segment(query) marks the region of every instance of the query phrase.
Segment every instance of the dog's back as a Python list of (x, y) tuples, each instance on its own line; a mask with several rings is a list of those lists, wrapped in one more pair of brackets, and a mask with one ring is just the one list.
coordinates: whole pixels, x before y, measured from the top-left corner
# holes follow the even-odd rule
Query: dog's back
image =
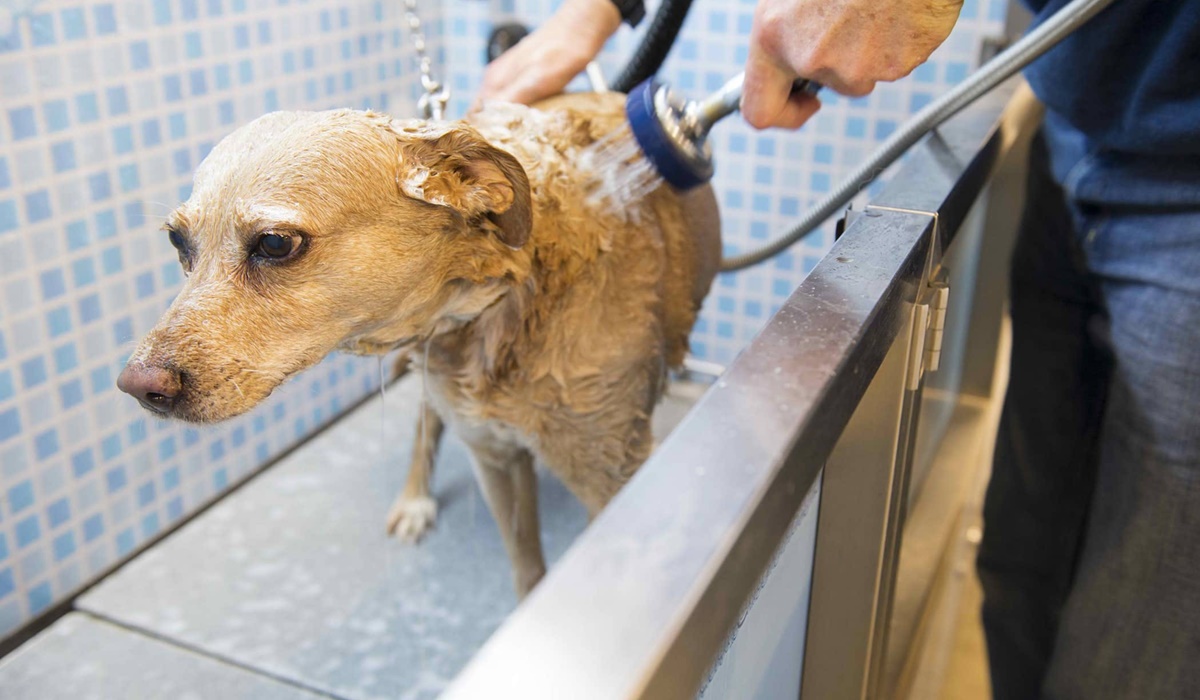
[(618, 194), (598, 195), (596, 185), (606, 174), (593, 170), (602, 163), (591, 156), (597, 140), (632, 139), (626, 123), (624, 96), (617, 93), (573, 93), (545, 100), (531, 109), (497, 105), (469, 120), (494, 144), (514, 154), (526, 169), (533, 190), (536, 213), (531, 243), (542, 253), (546, 265), (558, 265), (565, 284), (592, 286), (589, 305), (644, 306), (649, 295), (660, 297), (667, 365), (679, 366), (687, 350), (687, 338), (718, 269), (721, 251), (719, 211), (712, 190), (707, 185), (682, 194), (665, 185), (645, 196), (623, 200)]

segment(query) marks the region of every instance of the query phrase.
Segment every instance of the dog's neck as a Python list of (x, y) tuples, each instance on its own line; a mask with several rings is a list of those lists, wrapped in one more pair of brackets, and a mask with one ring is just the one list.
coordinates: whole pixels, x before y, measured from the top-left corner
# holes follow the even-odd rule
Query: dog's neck
[(356, 354), (382, 354), (415, 346), (470, 327), (507, 296), (514, 283), (508, 279), (490, 279), (476, 284), (462, 279), (449, 282), (438, 297), (421, 306), (379, 323), (347, 339), (340, 344), (339, 349)]

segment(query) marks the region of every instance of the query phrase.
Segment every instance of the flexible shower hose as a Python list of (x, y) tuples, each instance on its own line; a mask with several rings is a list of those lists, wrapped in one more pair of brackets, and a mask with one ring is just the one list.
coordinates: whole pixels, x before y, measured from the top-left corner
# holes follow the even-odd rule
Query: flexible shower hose
[(658, 71), (672, 47), (694, 0), (662, 0), (649, 27), (635, 52), (622, 71), (612, 83), (610, 89), (617, 92), (626, 93), (653, 75)]
[(1037, 58), (1115, 0), (1075, 0), (987, 63), (957, 86), (927, 106), (890, 136), (877, 150), (833, 191), (806, 213), (790, 232), (760, 249), (721, 261), (721, 272), (738, 271), (765, 261), (782, 252), (806, 236), (841, 208), (922, 137)]

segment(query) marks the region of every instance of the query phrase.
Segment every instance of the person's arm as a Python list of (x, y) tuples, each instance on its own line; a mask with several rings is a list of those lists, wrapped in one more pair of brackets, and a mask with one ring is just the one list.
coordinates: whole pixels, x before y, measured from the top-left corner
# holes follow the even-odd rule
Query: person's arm
[[(859, 96), (870, 93), (877, 82), (901, 79), (922, 63), (947, 38), (957, 19), (963, 0), (761, 0), (757, 5), (752, 28), (741, 110), (746, 121), (756, 128), (778, 127), (798, 128), (819, 109), (818, 99), (806, 94), (790, 95), (792, 83), (798, 77), (806, 77), (844, 95)], [(605, 42), (619, 28), (622, 18), (613, 0), (567, 0), (547, 22), (487, 67), (479, 99), (530, 103), (558, 93), (598, 54)]]
[[(613, 0), (567, 0), (545, 23), (491, 63), (485, 71), (479, 101), (492, 100), (529, 104), (558, 93), (595, 58), (611, 35), (616, 32), (622, 21), (622, 12)], [(636, 16), (630, 16), (631, 21), (636, 22)]]
[(752, 28), (741, 109), (745, 120), (757, 128), (778, 127), (797, 128), (815, 113), (820, 103), (809, 95), (790, 95), (792, 83), (798, 77), (809, 78), (843, 95), (860, 96), (870, 93), (877, 82), (901, 79), (926, 60), (948, 36), (957, 19), (963, 0), (761, 0), (757, 6)]

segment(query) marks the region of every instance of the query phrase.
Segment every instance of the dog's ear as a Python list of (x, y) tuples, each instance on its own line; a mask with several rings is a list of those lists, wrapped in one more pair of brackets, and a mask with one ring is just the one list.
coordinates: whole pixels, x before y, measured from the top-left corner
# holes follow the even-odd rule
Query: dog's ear
[(527, 241), (532, 227), (531, 195), (529, 182), (523, 167), (512, 155), (486, 142), (476, 130), (461, 122), (446, 125), (411, 122), (391, 124), (400, 137), (401, 159), (398, 185), (405, 195), (433, 204), (454, 208), (470, 220), (487, 221), (497, 237), (509, 247), (518, 248)]

